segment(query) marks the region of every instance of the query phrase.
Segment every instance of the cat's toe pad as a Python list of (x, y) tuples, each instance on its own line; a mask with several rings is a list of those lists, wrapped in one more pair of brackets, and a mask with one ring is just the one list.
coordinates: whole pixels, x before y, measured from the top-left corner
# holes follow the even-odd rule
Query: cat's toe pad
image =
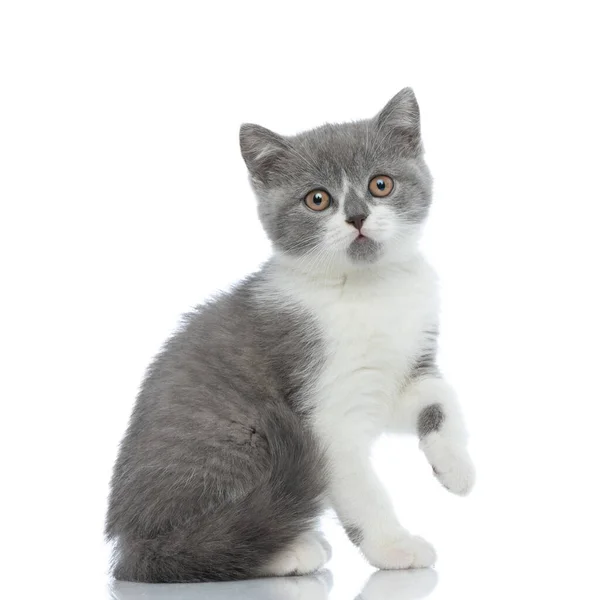
[(421, 537), (408, 535), (389, 540), (370, 541), (366, 540), (361, 545), (361, 550), (371, 565), (381, 569), (401, 569), (427, 567), (432, 566), (436, 560), (436, 554), (432, 545)]
[(302, 575), (314, 572), (324, 566), (331, 556), (331, 548), (320, 533), (314, 532), (308, 532), (303, 534), (288, 548), (282, 551), (273, 558), (263, 569), (263, 575), (271, 576)]
[(470, 492), (475, 482), (475, 470), (472, 462), (464, 446), (453, 443), (438, 434), (430, 434), (421, 440), (420, 445), (431, 465), (436, 477), (450, 492), (463, 496)]

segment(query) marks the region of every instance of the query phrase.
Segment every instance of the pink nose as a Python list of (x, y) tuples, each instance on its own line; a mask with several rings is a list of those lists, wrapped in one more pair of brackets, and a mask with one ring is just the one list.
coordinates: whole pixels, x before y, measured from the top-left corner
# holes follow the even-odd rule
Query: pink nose
[(352, 225), (358, 230), (360, 231), (367, 217), (367, 215), (362, 214), (358, 215), (357, 215), (347, 218), (346, 222)]

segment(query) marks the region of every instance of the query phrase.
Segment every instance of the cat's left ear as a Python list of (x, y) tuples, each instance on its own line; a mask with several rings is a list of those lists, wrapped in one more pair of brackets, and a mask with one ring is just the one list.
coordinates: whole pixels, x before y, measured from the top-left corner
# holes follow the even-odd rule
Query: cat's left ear
[(242, 155), (253, 180), (267, 185), (276, 171), (280, 160), (288, 148), (285, 138), (264, 127), (253, 124), (243, 124), (240, 129), (240, 146)]
[(412, 88), (406, 87), (393, 97), (375, 118), (379, 131), (391, 133), (388, 138), (396, 143), (401, 150), (413, 154), (420, 154), (422, 150), (420, 127), (420, 113), (418, 104)]

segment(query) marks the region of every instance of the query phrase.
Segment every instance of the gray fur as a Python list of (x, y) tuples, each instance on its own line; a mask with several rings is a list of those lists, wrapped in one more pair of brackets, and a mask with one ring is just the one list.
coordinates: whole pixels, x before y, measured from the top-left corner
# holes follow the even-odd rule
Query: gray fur
[(426, 407), (419, 413), (417, 424), (417, 431), (419, 438), (422, 438), (429, 434), (440, 430), (443, 424), (445, 417), (441, 404), (436, 403)]
[(354, 545), (359, 546), (363, 540), (364, 534), (360, 527), (353, 525), (344, 525), (344, 529), (347, 535), (350, 540)]
[(222, 580), (253, 577), (271, 556), (313, 525), (320, 512), (326, 474), (321, 451), (305, 423), (302, 399), (308, 380), (319, 373), (320, 337), (309, 317), (272, 306), (266, 308), (255, 293), (262, 276), (258, 274), (239, 285), (235, 290), (186, 316), (183, 327), (165, 346), (148, 370), (114, 469), (106, 529), (108, 536), (117, 540), (114, 573), (118, 579), (155, 582)]
[(345, 215), (347, 219), (350, 219), (357, 215), (364, 215), (368, 217), (370, 212), (369, 205), (364, 197), (358, 195), (353, 188), (346, 199), (345, 208)]
[(439, 376), (439, 370), (436, 362), (438, 333), (437, 329), (433, 329), (424, 333), (423, 344), (424, 342), (424, 349), (413, 365), (412, 374), (411, 374), (413, 378), (429, 377), (434, 376)]
[(368, 238), (360, 240), (358, 239), (354, 240), (349, 246), (347, 251), (350, 258), (357, 262), (364, 262), (368, 263), (373, 262), (380, 256), (381, 250), (381, 245), (373, 239)]
[[(269, 278), (271, 266), (268, 262), (260, 272), (186, 316), (179, 331), (168, 341), (148, 369), (114, 468), (106, 524), (106, 535), (115, 541), (114, 574), (118, 579), (151, 582), (183, 582), (237, 579), (257, 576), (268, 561), (314, 525), (322, 509), (327, 477), (324, 456), (308, 425), (307, 392), (324, 364), (321, 332), (308, 314), (260, 294), (261, 287)], [(373, 119), (340, 125), (328, 125), (291, 137), (283, 137), (257, 125), (243, 125), (240, 132), (241, 147), (258, 200), (260, 218), (277, 251), (301, 257), (323, 242), (324, 224), (339, 208), (335, 201), (346, 177), (351, 188), (346, 215), (367, 214), (373, 202), (386, 202), (405, 222), (420, 223), (427, 214), (431, 193), (431, 179), (422, 157), (416, 100), (411, 90), (403, 90)], [(351, 261), (369, 264), (382, 252), (375, 241), (350, 244), (347, 253)], [(369, 178), (384, 172), (397, 182), (388, 198), (373, 198), (368, 191)], [(325, 188), (334, 200), (330, 208), (317, 214), (302, 202), (308, 191)], [(363, 533), (349, 526), (349, 534), (355, 542)]]

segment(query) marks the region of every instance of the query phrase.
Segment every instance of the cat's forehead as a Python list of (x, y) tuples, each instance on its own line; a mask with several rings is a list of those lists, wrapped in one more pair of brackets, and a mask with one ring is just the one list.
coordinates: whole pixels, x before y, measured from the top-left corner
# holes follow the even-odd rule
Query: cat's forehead
[(330, 180), (341, 184), (344, 178), (355, 178), (362, 179), (366, 172), (370, 172), (380, 153), (380, 147), (373, 124), (369, 121), (358, 121), (344, 124), (327, 124), (312, 130), (299, 134), (292, 138), (292, 144), (300, 156), (296, 157), (298, 161), (308, 163), (321, 174), (325, 174)]

